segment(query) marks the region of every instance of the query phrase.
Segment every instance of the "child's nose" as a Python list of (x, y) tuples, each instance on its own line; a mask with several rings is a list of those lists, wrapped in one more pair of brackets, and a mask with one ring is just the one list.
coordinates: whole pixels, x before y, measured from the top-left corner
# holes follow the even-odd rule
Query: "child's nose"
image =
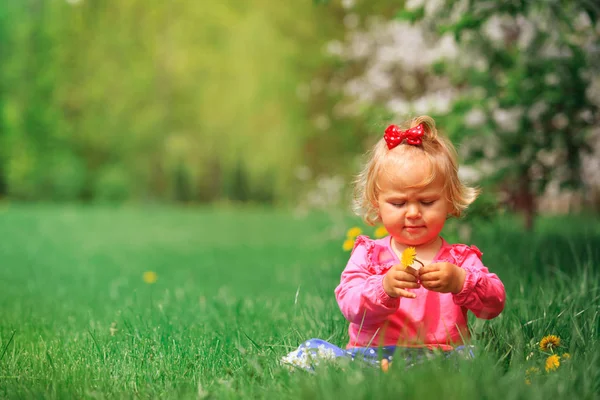
[(412, 218), (418, 217), (420, 214), (420, 210), (417, 204), (409, 204), (407, 208), (407, 217)]

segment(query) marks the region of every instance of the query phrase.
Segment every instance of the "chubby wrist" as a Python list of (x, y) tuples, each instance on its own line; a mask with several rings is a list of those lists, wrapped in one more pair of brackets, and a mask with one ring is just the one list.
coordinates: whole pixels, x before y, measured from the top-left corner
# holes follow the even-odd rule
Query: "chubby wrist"
[(453, 294), (457, 294), (460, 293), (463, 289), (466, 278), (467, 271), (460, 267), (456, 266), (457, 270), (456, 271), (456, 276), (455, 283), (454, 287), (452, 291)]

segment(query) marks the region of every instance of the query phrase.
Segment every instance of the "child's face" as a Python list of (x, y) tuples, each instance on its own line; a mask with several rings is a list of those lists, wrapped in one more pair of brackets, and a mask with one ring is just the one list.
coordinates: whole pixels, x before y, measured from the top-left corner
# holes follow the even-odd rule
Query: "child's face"
[(444, 188), (444, 178), (438, 175), (435, 180), (426, 186), (416, 187), (410, 187), (421, 185), (429, 176), (431, 166), (423, 154), (416, 155), (401, 163), (395, 162), (388, 165), (378, 178), (379, 193), (378, 198), (378, 205), (381, 218), (385, 227), (396, 242), (409, 246), (420, 246), (428, 244), (437, 239), (444, 225), (450, 210), (450, 204), (446, 199)]

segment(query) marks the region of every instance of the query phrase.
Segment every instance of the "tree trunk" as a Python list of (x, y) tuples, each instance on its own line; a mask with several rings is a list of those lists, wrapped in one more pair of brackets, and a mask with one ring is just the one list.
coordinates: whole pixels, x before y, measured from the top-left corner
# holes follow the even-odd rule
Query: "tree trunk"
[(533, 230), (536, 211), (535, 197), (532, 191), (531, 184), (531, 180), (527, 174), (523, 174), (519, 180), (519, 187), (517, 197), (517, 208), (521, 210), (523, 214), (524, 218), (524, 225), (525, 229), (529, 232)]

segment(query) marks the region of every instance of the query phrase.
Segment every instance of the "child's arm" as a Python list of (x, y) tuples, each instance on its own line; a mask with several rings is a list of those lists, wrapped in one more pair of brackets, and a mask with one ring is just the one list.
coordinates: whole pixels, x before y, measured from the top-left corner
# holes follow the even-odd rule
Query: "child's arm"
[(347, 320), (353, 323), (370, 325), (381, 323), (386, 320), (388, 316), (396, 311), (400, 303), (400, 297), (391, 297), (385, 292), (383, 284), (384, 275), (376, 274), (368, 269), (367, 250), (364, 244), (358, 244), (354, 250), (341, 277), (341, 282), (335, 290), (336, 298), (341, 311)]
[(466, 271), (464, 283), (461, 291), (453, 295), (455, 304), (466, 308), (472, 311), (476, 317), (484, 319), (491, 319), (499, 315), (502, 311), (504, 307), (506, 294), (504, 286), (496, 274), (490, 273), (488, 269), (483, 265), (479, 257), (476, 253), (472, 253), (466, 258), (461, 267)]

